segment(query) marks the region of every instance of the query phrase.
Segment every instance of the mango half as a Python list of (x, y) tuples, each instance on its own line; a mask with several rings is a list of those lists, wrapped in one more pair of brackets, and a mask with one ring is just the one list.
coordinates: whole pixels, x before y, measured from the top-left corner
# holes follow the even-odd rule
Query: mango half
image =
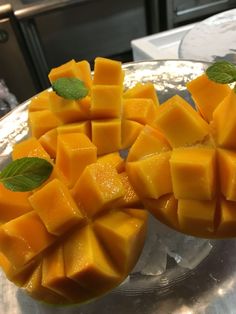
[[(236, 233), (236, 182), (236, 153), (235, 149), (236, 103), (236, 93), (227, 86), (222, 87), (220, 84), (208, 82), (208, 78), (204, 74), (190, 82), (187, 86), (197, 104), (198, 112), (193, 109), (183, 98), (177, 95), (170, 98), (157, 108), (156, 118), (152, 126), (145, 126), (130, 149), (127, 158), (126, 169), (131, 183), (147, 209), (159, 220), (178, 231), (194, 236), (208, 238), (221, 238), (234, 237)], [(215, 91), (216, 97), (213, 97)]]

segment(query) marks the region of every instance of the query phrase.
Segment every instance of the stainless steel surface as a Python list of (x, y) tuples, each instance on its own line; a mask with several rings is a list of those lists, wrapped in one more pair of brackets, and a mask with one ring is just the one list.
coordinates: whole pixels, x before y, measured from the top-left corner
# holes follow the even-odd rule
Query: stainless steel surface
[(4, 17), (5, 16), (10, 12), (11, 12), (12, 8), (10, 3), (4, 1), (0, 1), (0, 17)]
[(27, 17), (31, 17), (42, 13), (57, 9), (63, 9), (63, 7), (70, 5), (83, 3), (86, 2), (95, 1), (93, 0), (10, 0), (11, 3), (14, 10), (14, 14), (16, 15), (18, 19), (23, 19)]
[[(0, 3), (0, 79), (3, 79), (11, 92), (17, 97), (18, 101), (22, 102), (36, 93), (36, 89), (33, 82), (28, 61), (24, 50), (24, 46), (19, 31), (16, 26), (16, 22), (12, 13), (11, 7), (4, 4)], [(8, 6), (8, 11), (5, 10)], [(2, 8), (6, 8), (3, 11)]]
[[(184, 236), (158, 223), (154, 219), (150, 219), (149, 232), (144, 250), (135, 269), (122, 285), (105, 296), (87, 305), (66, 307), (53, 307), (34, 301), (23, 292), (5, 279), (4, 275), (0, 273), (0, 313), (11, 314), (52, 314), (56, 312), (60, 314), (93, 314), (97, 313), (108, 314), (222, 314), (236, 314), (236, 239), (213, 241)], [(177, 93), (192, 101), (185, 87), (186, 82), (201, 74), (208, 64), (199, 62), (175, 60), (149, 61), (132, 63), (124, 65), (126, 75), (125, 80), (126, 87), (131, 87), (137, 82), (153, 82), (161, 102)], [(0, 121), (0, 164), (1, 168), (8, 160), (14, 143), (19, 141), (26, 136), (28, 131), (27, 122), (27, 108), (28, 102), (25, 102)], [(151, 268), (145, 273), (145, 264), (152, 262)], [(182, 252), (176, 254), (177, 248)]]
[(166, 17), (167, 29), (172, 28), (181, 25), (188, 23), (194, 22), (197, 20), (205, 18), (213, 14), (232, 8), (236, 6), (236, 0), (166, 0)]

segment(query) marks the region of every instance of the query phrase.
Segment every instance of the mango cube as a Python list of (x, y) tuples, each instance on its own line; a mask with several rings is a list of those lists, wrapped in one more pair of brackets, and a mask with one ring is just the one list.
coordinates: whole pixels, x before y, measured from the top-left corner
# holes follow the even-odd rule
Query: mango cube
[(210, 200), (184, 200), (180, 199), (182, 200), (178, 200), (178, 219), (181, 232), (182, 231), (189, 234), (194, 235), (205, 237), (209, 237), (213, 234), (215, 226), (214, 227), (214, 222), (216, 207), (216, 199)]
[(61, 171), (64, 176), (67, 180), (70, 187), (72, 187), (79, 177), (83, 171), (86, 166), (96, 161), (97, 157), (97, 149), (87, 136), (81, 133), (69, 133), (67, 134), (59, 134), (58, 136), (56, 165)]
[(75, 77), (83, 81), (88, 88), (90, 88), (92, 83), (91, 70), (90, 66), (88, 61), (84, 60), (77, 62), (73, 59), (68, 62), (60, 66), (56, 67), (52, 69), (51, 70), (48, 76), (51, 83), (60, 78), (69, 77), (67, 78), (74, 77)]
[(203, 140), (209, 133), (209, 126), (201, 117), (184, 99), (177, 95), (175, 95), (163, 103), (158, 109), (155, 124), (165, 135), (168, 141), (173, 148), (181, 146), (191, 145)]
[(3, 184), (0, 184), (0, 223), (4, 223), (8, 221), (24, 214), (32, 210), (32, 208), (29, 203), (28, 198), (31, 194), (31, 192), (15, 192), (11, 191), (6, 188), (5, 188)]
[(91, 88), (92, 84), (92, 80), (91, 69), (89, 62), (86, 60), (82, 60), (76, 63), (77, 74), (77, 78), (78, 78), (84, 82), (87, 87), (87, 88)]
[(144, 198), (154, 198), (156, 199), (165, 194), (172, 192), (172, 186), (169, 161), (171, 154), (170, 152), (162, 152), (164, 153), (157, 154), (138, 161), (130, 162), (127, 164), (126, 168), (130, 181), (138, 195)]
[(215, 192), (215, 173), (216, 169), (215, 164), (215, 150), (210, 148), (191, 147), (189, 148), (182, 148), (174, 149), (170, 160), (172, 181), (173, 187), (173, 191), (175, 198), (180, 199), (210, 200), (214, 198)]
[(47, 288), (52, 291), (62, 296), (66, 299), (71, 302), (83, 302), (89, 298), (89, 293), (84, 290), (79, 284), (74, 281), (66, 276), (65, 269), (64, 256), (64, 252), (63, 245), (58, 245), (60, 246), (53, 247), (49, 252), (43, 259), (42, 268), (42, 283), (43, 287)]
[(54, 179), (35, 192), (29, 197), (29, 201), (31, 205), (35, 210), (38, 214), (44, 223), (48, 231), (49, 232), (56, 235), (60, 235), (64, 233), (69, 229), (75, 225), (83, 221), (83, 216), (80, 210), (77, 206), (70, 193), (66, 186), (60, 181), (58, 179)]
[(88, 112), (82, 109), (84, 108), (80, 106), (76, 100), (72, 100), (63, 98), (64, 97), (58, 96), (55, 92), (51, 92), (49, 96), (49, 107), (53, 114), (55, 114), (59, 119), (65, 123), (75, 122), (89, 118), (88, 117)]
[(152, 124), (155, 118), (157, 108), (152, 99), (144, 98), (125, 98), (123, 101), (123, 118), (129, 120), (135, 121), (142, 124)]
[(86, 135), (86, 136), (90, 138), (91, 136), (91, 125), (89, 120), (85, 121), (78, 122), (65, 124), (60, 126), (57, 128), (57, 132), (58, 134), (73, 133), (82, 133)]
[(39, 138), (39, 142), (45, 150), (50, 156), (51, 158), (55, 158), (56, 157), (57, 143), (57, 134), (58, 136), (57, 128), (53, 129), (52, 129), (45, 133)]
[(46, 90), (40, 93), (36, 96), (32, 98), (28, 106), (29, 113), (30, 112), (35, 111), (46, 110), (44, 109), (49, 109), (48, 98), (49, 100), (49, 95), (50, 91)]
[(152, 99), (155, 105), (158, 106), (159, 106), (159, 102), (158, 98), (157, 93), (153, 84), (151, 83), (137, 83), (136, 85), (129, 89), (124, 92), (124, 98), (147, 98)]
[(92, 118), (96, 119), (97, 118), (119, 118), (121, 114), (122, 104), (122, 90), (121, 86), (117, 85), (93, 85), (91, 89), (91, 107), (90, 109)]
[(39, 217), (36, 212), (32, 211), (3, 224), (0, 228), (0, 249), (14, 267), (20, 267), (28, 263), (32, 259), (48, 247), (55, 241), (55, 237), (47, 231), (42, 221)]
[(219, 214), (219, 218), (217, 230), (217, 234), (218, 234), (223, 237), (233, 237), (235, 236), (236, 222), (236, 203), (233, 201), (228, 201), (223, 198), (221, 198), (220, 203)]
[(141, 131), (144, 127), (143, 125), (135, 121), (127, 120), (123, 120), (122, 123), (122, 136), (121, 147), (122, 149), (126, 149), (132, 146)]
[(217, 151), (218, 169), (219, 167), (220, 183), (221, 191), (227, 200), (236, 201), (236, 152), (224, 149), (218, 149)]
[(30, 131), (31, 131), (31, 135), (37, 138), (39, 138), (45, 133), (50, 130), (55, 128), (62, 124), (62, 122), (54, 113), (49, 110), (40, 110), (42, 111), (29, 112), (29, 122), (28, 120)]
[(94, 75), (93, 84), (96, 85), (123, 85), (124, 73), (121, 66), (121, 62), (105, 58), (99, 57), (98, 56), (95, 60), (94, 65)]
[(213, 114), (213, 127), (214, 133), (216, 140), (217, 143), (220, 147), (230, 149), (236, 149), (235, 132), (236, 134), (236, 94), (234, 90), (232, 90), (223, 100), (218, 106), (215, 110)]
[(42, 285), (42, 263), (40, 263), (34, 270), (32, 274), (28, 280), (23, 287), (26, 292), (31, 296), (36, 299), (47, 302), (55, 304), (65, 304), (66, 300), (63, 296), (58, 294), (50, 289), (47, 288)]
[[(94, 163), (86, 167), (82, 174), (76, 183), (72, 191), (74, 199), (76, 200), (77, 204), (81, 204), (86, 214), (90, 217), (107, 208), (116, 200), (123, 196), (125, 192), (123, 185), (117, 172), (114, 168), (109, 165), (105, 164), (98, 163)], [(88, 195), (92, 195), (92, 197), (88, 197)]]
[(187, 88), (191, 94), (192, 97), (198, 109), (206, 121), (210, 122), (212, 120), (212, 116), (214, 111), (219, 104), (229, 93), (231, 89), (227, 84), (220, 84), (213, 81), (209, 79), (205, 73), (187, 83)]
[(110, 119), (106, 120), (93, 120), (91, 124), (92, 126), (92, 140), (93, 144), (97, 147), (97, 151), (98, 155), (102, 155), (118, 151), (121, 147), (121, 120), (119, 119)]
[(138, 160), (146, 156), (163, 152), (170, 150), (171, 148), (169, 144), (165, 138), (163, 134), (156, 129), (148, 125), (146, 125), (140, 132), (136, 140), (130, 149), (127, 157), (127, 161), (133, 161)]
[(43, 158), (49, 160), (50, 160), (50, 157), (46, 150), (44, 149), (39, 140), (38, 140), (34, 137), (29, 137), (29, 138), (25, 140), (14, 145), (12, 153), (12, 156), (13, 160), (14, 160), (25, 157), (36, 157)]
[(75, 230), (68, 238), (64, 245), (64, 257), (66, 276), (77, 282), (86, 289), (95, 293), (101, 294), (102, 291), (109, 289), (116, 285), (122, 278), (121, 274), (117, 272), (116, 268), (111, 263), (109, 256), (102, 246), (95, 234), (91, 226), (86, 226), (81, 229)]
[[(114, 211), (107, 214), (96, 220), (94, 224), (94, 229), (96, 233), (101, 240), (105, 247), (107, 251), (111, 252), (112, 257), (116, 264), (118, 268), (124, 273), (128, 273), (132, 268), (141, 252), (140, 249), (139, 242), (143, 243), (144, 239), (145, 231), (145, 226), (144, 219), (140, 219), (129, 214), (133, 213), (131, 209), (128, 215), (126, 212), (118, 211)], [(147, 221), (147, 214), (145, 219)], [(115, 250), (113, 249), (115, 244)], [(135, 243), (138, 245), (133, 245)]]
[(101, 164), (105, 164), (110, 165), (110, 166), (115, 168), (117, 171), (119, 173), (123, 171), (124, 171), (125, 167), (125, 160), (120, 156), (119, 152), (113, 152), (115, 153), (111, 153), (98, 157), (97, 162), (97, 163)]
[(178, 201), (177, 201), (172, 193), (170, 193), (164, 195), (157, 199), (147, 198), (143, 201), (145, 206), (152, 214), (155, 217), (160, 221), (169, 226), (178, 229), (179, 226), (178, 221), (177, 209), (178, 207)]
[(127, 172), (124, 171), (124, 172), (119, 173), (119, 176), (123, 185), (125, 191), (124, 195), (115, 202), (115, 206), (118, 208), (143, 208), (142, 203), (140, 199), (134, 189), (129, 180)]

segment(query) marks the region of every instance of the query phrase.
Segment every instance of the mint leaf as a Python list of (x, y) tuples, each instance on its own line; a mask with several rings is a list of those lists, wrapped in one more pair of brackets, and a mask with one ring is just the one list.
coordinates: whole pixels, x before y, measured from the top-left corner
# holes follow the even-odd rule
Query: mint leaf
[(59, 78), (55, 81), (52, 83), (52, 87), (55, 92), (60, 96), (66, 99), (77, 100), (84, 98), (88, 93), (88, 89), (85, 85), (84, 82), (77, 78), (68, 78), (64, 77), (66, 78)]
[(225, 84), (227, 84), (232, 83), (236, 81), (236, 66), (233, 64), (227, 61), (218, 61), (216, 62), (207, 68), (206, 73), (209, 79), (218, 83)]
[(20, 191), (18, 192), (30, 191), (38, 187), (45, 181), (48, 179), (53, 169), (53, 165), (51, 163), (44, 159), (36, 157), (22, 157), (24, 158), (17, 159), (13, 161), (4, 168), (0, 174), (0, 180), (6, 188), (12, 191)]

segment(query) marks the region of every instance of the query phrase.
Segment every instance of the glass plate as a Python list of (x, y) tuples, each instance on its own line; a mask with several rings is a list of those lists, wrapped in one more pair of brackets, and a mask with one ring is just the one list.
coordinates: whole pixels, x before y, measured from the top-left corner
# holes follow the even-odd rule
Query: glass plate
[(183, 37), (181, 42), (179, 46), (179, 57), (184, 59), (188, 59), (206, 61), (211, 61), (223, 59), (236, 63), (236, 9), (232, 9), (212, 16), (198, 23)]
[[(150, 217), (147, 239), (143, 252), (134, 270), (120, 286), (104, 296), (88, 304), (79, 306), (59, 307), (54, 307), (37, 302), (32, 299), (6, 279), (3, 273), (0, 273), (0, 313), (11, 314), (30, 314), (35, 313), (52, 314), (56, 312), (66, 314), (95, 314), (99, 313), (106, 314), (185, 314), (215, 314), (220, 313), (228, 314), (235, 313), (236, 305), (236, 239), (213, 241), (189, 237), (172, 230)], [(191, 98), (185, 87), (186, 82), (201, 74), (209, 64), (200, 62), (173, 60), (165, 61), (151, 61), (128, 63), (123, 66), (126, 72), (125, 81), (125, 87), (131, 87), (137, 82), (150, 82), (154, 84), (161, 102), (178, 93), (192, 103)], [(0, 168), (9, 160), (13, 144), (23, 139), (28, 134), (27, 119), (27, 112), (28, 100), (0, 120)]]

